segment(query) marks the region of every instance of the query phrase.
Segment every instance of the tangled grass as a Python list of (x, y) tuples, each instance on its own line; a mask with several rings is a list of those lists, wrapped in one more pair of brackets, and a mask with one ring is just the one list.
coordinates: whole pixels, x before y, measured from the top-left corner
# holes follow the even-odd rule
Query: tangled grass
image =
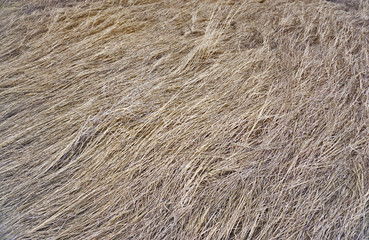
[(151, 0), (105, 1), (48, 0), (8, 1), (0, 2), (0, 238), (5, 239), (364, 239), (369, 239), (369, 10), (367, 1), (272, 0), (256, 1), (187, 1)]

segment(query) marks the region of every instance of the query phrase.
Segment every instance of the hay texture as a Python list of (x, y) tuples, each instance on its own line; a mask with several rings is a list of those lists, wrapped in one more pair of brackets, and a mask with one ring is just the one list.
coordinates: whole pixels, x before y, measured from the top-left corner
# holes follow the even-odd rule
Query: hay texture
[(228, 1), (132, 0), (124, 1), (30, 0), (16, 1), (2, 0), (0, 7), (0, 239), (267, 239), (352, 239), (364, 240), (369, 239), (369, 1), (271, 0)]

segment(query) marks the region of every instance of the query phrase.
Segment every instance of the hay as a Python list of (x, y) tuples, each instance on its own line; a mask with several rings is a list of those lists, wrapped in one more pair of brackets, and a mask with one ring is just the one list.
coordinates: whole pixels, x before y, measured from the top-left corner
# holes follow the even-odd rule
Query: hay
[(314, 0), (294, 1), (281, 0), (277, 1), (161, 1), (155, 0), (97, 1), (50, 0), (8, 1), (0, 3), (0, 238), (7, 239), (369, 239), (369, 46), (368, 3), (364, 0), (346, 4)]

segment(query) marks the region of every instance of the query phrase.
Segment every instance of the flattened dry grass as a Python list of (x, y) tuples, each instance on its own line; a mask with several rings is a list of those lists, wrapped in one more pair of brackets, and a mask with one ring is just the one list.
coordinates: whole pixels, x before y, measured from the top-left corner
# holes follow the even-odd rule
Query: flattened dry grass
[(271, 1), (165, 1), (146, 0), (112, 1), (33, 0), (29, 1), (2, 1), (0, 8), (0, 238), (9, 239), (369, 239), (369, 18), (367, 2), (351, 1)]

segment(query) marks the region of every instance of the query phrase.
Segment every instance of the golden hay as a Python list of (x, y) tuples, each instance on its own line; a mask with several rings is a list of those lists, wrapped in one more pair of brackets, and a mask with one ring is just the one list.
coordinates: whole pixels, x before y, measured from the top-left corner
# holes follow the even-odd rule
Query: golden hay
[(365, 0), (337, 1), (304, 0), (196, 1), (142, 0), (110, 1), (42, 0), (18, 1), (2, 0), (0, 7), (0, 239), (369, 239), (369, 3)]

